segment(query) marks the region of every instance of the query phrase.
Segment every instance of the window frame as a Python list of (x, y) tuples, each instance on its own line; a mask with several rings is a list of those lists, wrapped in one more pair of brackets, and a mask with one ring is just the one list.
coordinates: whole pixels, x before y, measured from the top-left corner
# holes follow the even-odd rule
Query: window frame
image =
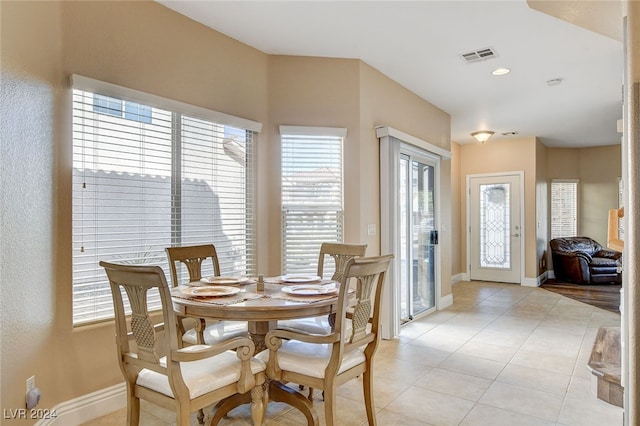
[[(550, 239), (565, 237), (571, 237), (578, 236), (579, 232), (579, 224), (580, 206), (579, 204), (580, 200), (579, 191), (580, 193), (579, 179), (551, 179), (549, 196), (550, 226), (549, 231), (550, 235)], [(571, 235), (564, 234), (560, 235), (554, 232), (554, 219), (555, 215), (554, 204), (554, 185), (565, 185), (569, 184), (574, 186), (575, 199), (574, 201), (575, 215), (574, 219), (575, 232)], [(560, 232), (565, 225), (559, 225)], [(568, 207), (564, 206), (565, 210)]]
[[(282, 228), (281, 253), (281, 269), (283, 274), (306, 273), (313, 274), (317, 273), (317, 261), (321, 243), (326, 242), (342, 243), (344, 239), (344, 145), (347, 132), (347, 128), (300, 126), (280, 126), (281, 156), (281, 224)], [(323, 140), (333, 143), (339, 143), (338, 156), (327, 155), (332, 158), (330, 164), (339, 164), (339, 181), (333, 181), (335, 186), (339, 186), (339, 202), (338, 208), (334, 208), (330, 205), (322, 206), (315, 208), (308, 204), (313, 198), (307, 198), (303, 200), (303, 204), (298, 204), (299, 217), (303, 217), (305, 211), (317, 217), (325, 216), (329, 218), (327, 222), (320, 222), (320, 234), (325, 235), (317, 240), (306, 238), (302, 235), (300, 239), (300, 244), (304, 245), (304, 250), (295, 251), (295, 238), (288, 239), (290, 234), (287, 230), (290, 219), (293, 215), (288, 215), (291, 208), (296, 203), (286, 204), (287, 191), (285, 187), (285, 168), (294, 167), (285, 165), (284, 153), (285, 143), (292, 143), (296, 138), (300, 144), (310, 144), (316, 142), (315, 147)], [(329, 232), (321, 225), (328, 224), (334, 216), (337, 222), (335, 226), (335, 234), (329, 235), (323, 232)], [(309, 156), (306, 160), (311, 163), (318, 161), (316, 157)], [(329, 268), (323, 272), (330, 275), (333, 271)], [(320, 179), (322, 175), (314, 175)], [(318, 166), (317, 170), (323, 168)]]
[[(149, 123), (144, 114), (127, 115), (127, 105), (136, 106), (138, 113), (148, 108), (149, 112), (157, 108), (171, 113), (171, 124), (166, 127), (171, 129), (171, 163), (170, 167), (171, 193), (170, 202), (165, 197), (163, 202), (171, 207), (170, 217), (163, 219), (163, 223), (168, 222), (168, 232), (171, 237), (158, 243), (154, 253), (149, 254), (150, 263), (162, 265), (169, 278), (164, 247), (180, 245), (182, 241), (176, 237), (174, 215), (183, 213), (175, 213), (176, 205), (175, 191), (180, 192), (185, 185), (186, 174), (175, 171), (186, 167), (182, 164), (187, 154), (181, 153), (186, 142), (180, 141), (186, 131), (182, 120), (173, 121), (180, 115), (193, 122), (202, 121), (208, 123), (214, 128), (231, 128), (243, 132), (251, 152), (245, 152), (244, 181), (243, 191), (239, 196), (244, 199), (244, 212), (239, 217), (245, 217), (245, 230), (249, 234), (243, 234), (238, 238), (244, 238), (245, 257), (243, 259), (248, 270), (242, 272), (255, 273), (257, 264), (256, 247), (256, 238), (257, 232), (253, 213), (256, 203), (256, 174), (257, 170), (255, 156), (258, 135), (262, 128), (262, 123), (233, 116), (135, 90), (73, 74), (71, 78), (71, 91), (73, 96), (71, 107), (74, 116), (73, 131), (73, 161), (72, 172), (74, 176), (72, 190), (72, 249), (72, 322), (74, 327), (113, 319), (113, 309), (108, 281), (102, 270), (97, 264), (98, 260), (118, 261), (118, 259), (108, 257), (96, 259), (94, 266), (88, 264), (87, 268), (93, 268), (94, 284), (100, 295), (87, 297), (98, 306), (90, 315), (80, 316), (76, 290), (80, 284), (76, 280), (76, 259), (78, 248), (76, 230), (79, 221), (84, 220), (76, 218), (76, 209), (78, 185), (76, 181), (77, 148), (87, 144), (84, 134), (76, 129), (76, 114), (83, 115), (91, 105), (86, 99), (76, 102), (77, 90), (97, 95), (109, 105), (117, 105), (120, 101), (120, 107), (110, 111), (98, 111), (100, 102), (94, 102), (90, 113), (97, 117), (92, 122), (101, 122), (100, 114), (120, 120), (128, 120), (141, 126)], [(234, 157), (227, 152), (227, 139), (217, 134), (210, 141), (232, 159)], [(212, 167), (210, 171), (211, 175), (225, 177), (224, 173)], [(194, 237), (182, 240), (183, 244), (199, 244), (205, 241), (192, 241)], [(121, 263), (138, 263), (141, 259), (127, 259), (122, 256)], [(149, 180), (145, 176), (147, 172), (140, 172), (137, 179), (141, 181)], [(158, 308), (159, 304), (150, 297), (150, 309)], [(220, 188), (214, 186), (211, 190), (217, 198)], [(76, 106), (84, 106), (84, 110), (76, 110)], [(126, 146), (129, 141), (118, 139)], [(141, 139), (138, 143), (142, 146), (145, 142)], [(82, 174), (88, 169), (83, 165)], [(76, 132), (81, 133), (83, 137), (77, 137)], [(193, 140), (198, 141), (199, 136), (195, 136)], [(99, 246), (94, 244), (94, 249), (98, 250)], [(207, 239), (206, 243), (216, 243)], [(99, 298), (97, 302), (90, 297)], [(211, 151), (216, 148), (211, 144)], [(136, 231), (142, 234), (146, 231)], [(160, 245), (163, 251), (160, 255)], [(155, 146), (153, 140), (150, 145)], [(226, 273), (235, 272), (230, 270)]]

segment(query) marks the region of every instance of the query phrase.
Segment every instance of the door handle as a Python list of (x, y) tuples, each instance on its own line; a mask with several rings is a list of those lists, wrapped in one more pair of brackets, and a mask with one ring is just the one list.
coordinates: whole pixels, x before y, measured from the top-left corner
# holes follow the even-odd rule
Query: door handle
[(518, 237), (521, 235), (519, 233), (515, 233), (511, 235), (514, 237)]
[(433, 245), (437, 245), (438, 243), (438, 232), (437, 230), (434, 230), (430, 231), (430, 244)]

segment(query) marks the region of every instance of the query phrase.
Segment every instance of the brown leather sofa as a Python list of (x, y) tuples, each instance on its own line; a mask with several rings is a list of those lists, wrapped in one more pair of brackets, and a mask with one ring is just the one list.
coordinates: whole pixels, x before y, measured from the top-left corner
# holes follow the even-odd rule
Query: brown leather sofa
[(621, 283), (621, 275), (619, 271), (619, 264), (621, 260), (621, 253), (604, 247), (594, 240), (587, 237), (567, 237), (552, 239), (550, 243), (554, 273), (557, 280), (581, 284)]

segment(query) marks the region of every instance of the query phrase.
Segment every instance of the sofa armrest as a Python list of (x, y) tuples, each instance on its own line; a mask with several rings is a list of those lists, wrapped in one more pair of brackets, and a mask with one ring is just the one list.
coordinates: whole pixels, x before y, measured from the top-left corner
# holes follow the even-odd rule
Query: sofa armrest
[(554, 272), (557, 279), (563, 280), (576, 283), (590, 283), (590, 278), (589, 265), (591, 261), (591, 257), (589, 254), (582, 252), (553, 252), (552, 256)]
[(606, 258), (616, 260), (620, 258), (621, 257), (621, 253), (617, 251), (605, 249), (603, 249), (594, 254), (593, 258), (594, 257)]

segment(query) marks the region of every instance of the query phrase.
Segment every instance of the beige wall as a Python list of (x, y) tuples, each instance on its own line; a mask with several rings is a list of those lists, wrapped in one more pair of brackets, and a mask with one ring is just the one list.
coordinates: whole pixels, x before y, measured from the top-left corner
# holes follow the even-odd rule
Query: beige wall
[[(269, 274), (280, 274), (281, 260), (280, 256), (281, 228), (279, 192), (280, 180), (280, 160), (279, 125), (331, 127), (340, 127), (348, 129), (344, 144), (345, 183), (344, 187), (345, 215), (345, 242), (357, 243), (366, 241), (362, 232), (359, 212), (362, 207), (360, 203), (360, 169), (358, 152), (360, 143), (358, 116), (358, 79), (359, 61), (352, 60), (283, 56), (272, 56), (269, 60), (269, 127), (264, 131), (271, 142), (268, 160), (270, 197), (268, 232)], [(367, 253), (375, 255), (375, 247), (369, 247)], [(371, 206), (375, 206), (372, 199)]]
[[(450, 118), (448, 114), (423, 100), (403, 87), (392, 81), (376, 70), (361, 62), (360, 99), (360, 136), (359, 162), (361, 167), (360, 182), (360, 205), (364, 207), (360, 210), (361, 226), (361, 233), (365, 239), (367, 223), (379, 224), (376, 237), (368, 237), (369, 248), (380, 250), (379, 174), (379, 143), (374, 130), (379, 126), (389, 126), (449, 151), (450, 145)], [(450, 186), (451, 160), (442, 160), (440, 164), (440, 187), (441, 229), (439, 241), (440, 248), (441, 296), (451, 295), (451, 191)]]
[(539, 141), (536, 141), (536, 248), (537, 276), (541, 276), (546, 271), (548, 262), (547, 259), (548, 235), (549, 224), (548, 207), (549, 198), (548, 191), (549, 187), (547, 173), (548, 164), (547, 159), (547, 147)]
[[(467, 175), (524, 171), (524, 231), (525, 243), (524, 262), (526, 279), (536, 279), (538, 270), (536, 252), (536, 137), (500, 140), (493, 140), (483, 144), (466, 144), (460, 146), (460, 167), (461, 185), (466, 192), (466, 179)], [(463, 265), (467, 265), (466, 250), (466, 232), (461, 236), (460, 253)], [(461, 196), (461, 214), (466, 218), (466, 196)]]
[[(460, 188), (460, 215), (461, 230), (466, 228), (466, 199), (465, 194), (466, 174), (491, 173), (523, 170), (525, 175), (525, 275), (527, 279), (537, 278), (546, 270), (552, 268), (548, 251), (549, 227), (549, 184), (552, 179), (580, 179), (579, 206), (579, 234), (589, 236), (602, 243), (606, 243), (607, 219), (608, 208), (617, 208), (618, 178), (620, 174), (620, 145), (585, 148), (548, 148), (535, 138), (522, 138), (505, 141), (490, 141), (483, 145), (461, 145)], [(461, 272), (466, 271), (466, 234), (462, 233), (460, 239)], [(457, 251), (454, 244), (453, 250)]]
[[(623, 2), (628, 11), (626, 57), (625, 82), (625, 110), (626, 114), (624, 128), (626, 134), (622, 158), (624, 163), (625, 193), (625, 258), (635, 260), (640, 257), (640, 120), (640, 110), (638, 106), (638, 92), (640, 84), (640, 2), (628, 0)], [(640, 336), (638, 332), (640, 328), (640, 265), (636, 262), (625, 262), (623, 273), (624, 303), (622, 318), (623, 339), (626, 350), (622, 357), (625, 387), (624, 397), (625, 415), (625, 426), (640, 424)]]
[[(34, 373), (43, 395), (40, 406), (46, 408), (123, 381), (115, 357), (113, 326), (110, 322), (74, 329), (71, 323), (71, 154), (69, 74), (75, 73), (265, 123), (258, 142), (258, 257), (260, 270), (270, 273), (279, 271), (279, 158), (278, 125), (347, 126), (348, 133), (345, 149), (346, 241), (367, 241), (370, 255), (379, 253), (379, 236), (367, 237), (366, 227), (370, 222), (379, 225), (379, 203), (378, 150), (373, 125), (387, 124), (447, 149), (449, 142), (449, 116), (359, 61), (310, 58), (271, 57), (194, 22), (154, 2), (22, 2), (0, 1), (2, 94), (2, 223), (0, 318), (1, 399), (3, 407), (20, 408), (24, 403), (24, 380)], [(450, 174), (449, 165), (443, 163), (443, 177)], [(448, 177), (443, 178), (443, 188), (449, 189)], [(448, 205), (442, 208), (448, 221)]]
[(25, 379), (34, 373), (42, 395), (40, 407), (50, 408), (56, 404), (120, 382), (122, 378), (116, 362), (113, 326), (111, 322), (74, 329), (71, 323), (71, 219), (70, 210), (71, 156), (68, 74), (76, 73), (263, 122), (267, 122), (267, 56), (193, 22), (153, 2), (6, 2), (1, 3), (2, 45), (2, 247), (1, 342), (2, 370), (1, 391), (3, 407), (23, 408)]
[(466, 217), (463, 213), (462, 206), (463, 198), (465, 193), (464, 188), (465, 183), (460, 169), (461, 165), (461, 147), (458, 143), (452, 142), (451, 147), (452, 156), (451, 161), (451, 234), (452, 243), (451, 258), (451, 275), (457, 275), (466, 273), (462, 255), (463, 251), (461, 243), (462, 239), (466, 234), (462, 231), (466, 228)]
[(548, 148), (547, 165), (548, 182), (552, 179), (579, 179), (579, 190), (578, 199), (579, 205), (578, 234), (590, 237), (605, 245), (607, 240), (607, 231), (608, 209), (618, 208), (618, 180), (621, 176), (621, 145), (616, 145), (588, 148)]

